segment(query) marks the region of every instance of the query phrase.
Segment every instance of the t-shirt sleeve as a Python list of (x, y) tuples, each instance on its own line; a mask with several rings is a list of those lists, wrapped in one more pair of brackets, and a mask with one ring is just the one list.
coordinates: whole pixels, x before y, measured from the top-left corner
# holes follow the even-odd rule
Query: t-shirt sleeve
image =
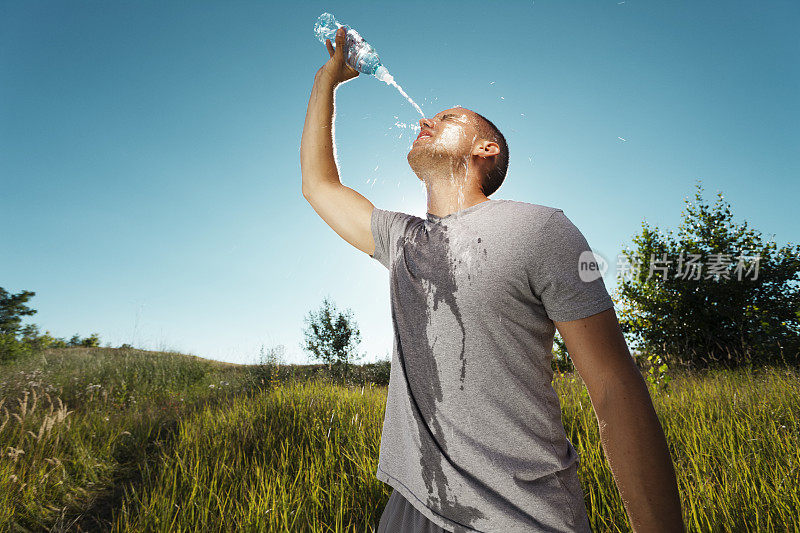
[(560, 209), (552, 213), (537, 234), (532, 247), (532, 255), (530, 259), (529, 278), (534, 295), (541, 301), (547, 315), (553, 321), (560, 322), (576, 320), (587, 317), (613, 307), (614, 303), (607, 290), (595, 258), (584, 235)]
[(375, 246), (375, 251), (370, 257), (377, 260), (389, 270), (392, 259), (396, 253), (398, 239), (403, 235), (410, 215), (400, 212), (380, 209), (376, 207), (372, 210), (371, 219), (371, 230)]

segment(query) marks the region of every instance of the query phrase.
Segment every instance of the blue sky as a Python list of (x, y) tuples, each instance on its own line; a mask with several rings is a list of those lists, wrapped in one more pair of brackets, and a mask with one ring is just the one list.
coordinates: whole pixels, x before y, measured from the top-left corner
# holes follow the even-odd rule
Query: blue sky
[[(357, 30), (377, 49), (389, 71), (429, 116), (458, 104), (488, 116), (504, 132), (510, 147), (510, 169), (504, 185), (492, 196), (558, 207), (581, 229), (595, 252), (614, 259), (645, 221), (674, 229), (699, 177), (709, 202), (720, 189), (733, 206), (734, 215), (783, 244), (799, 237), (800, 43), (796, 37), (800, 5), (789, 1), (737, 2), (551, 1), (505, 2), (41, 2), (24, 0), (0, 4), (0, 285), (10, 291), (35, 290), (33, 321), (56, 336), (100, 334), (102, 342), (175, 350), (232, 362), (254, 362), (261, 346), (285, 345), (288, 362), (307, 361), (300, 347), (304, 317), (328, 295), (340, 309), (351, 309), (364, 337), (359, 349), (370, 361), (390, 355), (392, 336), (387, 269), (337, 236), (302, 198), (298, 147), (314, 74), (329, 56), (312, 31), (317, 16), (326, 10)], [(336, 141), (341, 180), (380, 207), (425, 216), (425, 192), (404, 159), (415, 133), (394, 123), (416, 123), (421, 116), (393, 88), (363, 74), (337, 90)], [(610, 272), (605, 279), (610, 292), (616, 285)]]

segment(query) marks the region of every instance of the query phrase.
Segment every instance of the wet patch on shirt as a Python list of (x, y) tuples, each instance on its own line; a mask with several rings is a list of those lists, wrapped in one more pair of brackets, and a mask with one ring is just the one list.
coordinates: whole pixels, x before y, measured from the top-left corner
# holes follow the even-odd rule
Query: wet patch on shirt
[[(434, 350), (437, 337), (430, 338), (427, 331), (436, 320), (454, 320), (461, 341), (449, 339), (456, 347), (461, 365), (459, 389), (463, 391), (467, 367), (466, 353), (466, 332), (455, 294), (458, 289), (458, 273), (476, 267), (469, 257), (480, 257), (478, 251), (471, 248), (480, 245), (475, 238), (468, 242), (462, 237), (457, 238), (449, 232), (447, 226), (425, 224), (413, 229), (398, 241), (397, 260), (393, 267), (392, 283), (393, 299), (397, 306), (391, 309), (398, 334), (399, 355), (413, 409), (419, 414), (415, 418), (423, 448), (420, 460), (421, 472), (428, 494), (426, 505), (440, 514), (461, 524), (468, 525), (485, 516), (479, 509), (459, 503), (456, 497), (448, 492), (448, 481), (443, 469), (444, 460), (462, 474), (470, 476), (465, 470), (452, 461), (448, 453), (445, 433), (436, 415), (437, 407), (444, 399), (442, 377)], [(451, 379), (446, 379), (448, 384), (454, 384)]]

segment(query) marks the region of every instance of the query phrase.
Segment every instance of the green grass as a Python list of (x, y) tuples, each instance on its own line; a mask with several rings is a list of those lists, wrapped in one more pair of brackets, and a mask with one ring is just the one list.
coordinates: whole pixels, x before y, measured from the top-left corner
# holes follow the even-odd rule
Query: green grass
[[(48, 351), (33, 359), (0, 367), (0, 531), (72, 530), (155, 531), (372, 531), (392, 489), (375, 479), (386, 387), (341, 386), (317, 381), (289, 381), (277, 386), (255, 367), (224, 364), (180, 354), (130, 350), (73, 348)], [(760, 369), (674, 375), (668, 391), (650, 389), (675, 462), (686, 522), (690, 531), (797, 531), (800, 505), (800, 433), (796, 413), (800, 412), (800, 380), (796, 369)], [(578, 376), (556, 375), (567, 434), (582, 456), (580, 474), (593, 531), (629, 531), (622, 503), (600, 446), (597, 424), (587, 392)]]
[[(800, 375), (796, 369), (770, 369), (751, 370), (744, 369), (680, 374), (674, 377), (668, 392), (651, 389), (654, 406), (661, 422), (675, 467), (686, 526), (689, 531), (800, 531), (800, 426), (797, 415), (800, 411)], [(569, 384), (569, 377), (564, 387), (560, 387), (563, 417), (568, 436), (582, 456), (580, 475), (593, 529), (597, 531), (628, 531), (623, 507), (599, 442), (599, 432), (586, 388), (577, 381)]]
[(186, 420), (181, 426), (175, 448), (165, 453), (160, 467), (148, 472), (143, 486), (117, 524), (121, 529), (139, 531), (166, 527), (171, 530), (181, 524), (208, 531), (230, 528), (232, 524), (244, 529), (337, 531), (350, 530), (370, 531), (370, 525), (377, 525), (387, 494), (384, 485), (375, 478), (385, 391), (365, 388), (363, 394), (358, 390), (312, 383), (285, 386), (252, 398), (236, 398), (223, 408), (207, 408)]

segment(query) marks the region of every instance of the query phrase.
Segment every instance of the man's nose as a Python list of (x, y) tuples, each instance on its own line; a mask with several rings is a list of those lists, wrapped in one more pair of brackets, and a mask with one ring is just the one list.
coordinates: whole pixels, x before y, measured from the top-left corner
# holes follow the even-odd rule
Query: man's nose
[(433, 122), (429, 119), (425, 118), (421, 118), (419, 122), (421, 128), (423, 128), (427, 127), (428, 129), (432, 129), (433, 125)]

